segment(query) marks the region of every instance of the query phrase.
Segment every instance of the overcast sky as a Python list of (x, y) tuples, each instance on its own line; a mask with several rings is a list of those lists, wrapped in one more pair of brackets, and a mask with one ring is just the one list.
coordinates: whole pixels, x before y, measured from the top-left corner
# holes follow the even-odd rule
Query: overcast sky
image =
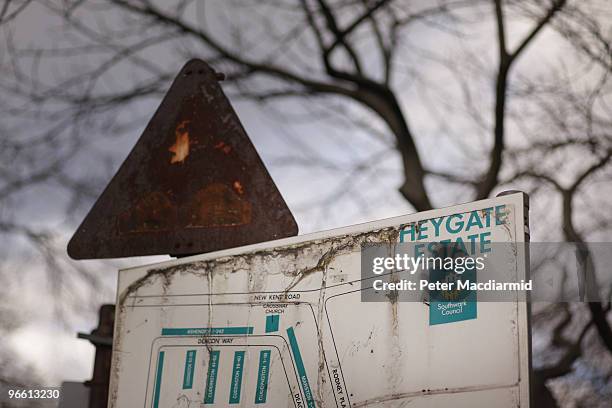
[[(305, 105), (292, 102), (268, 107), (235, 98), (232, 103), (298, 222), (300, 234), (404, 214), (413, 210), (397, 191), (403, 180), (400, 170), (401, 163), (389, 134), (377, 137), (348, 123), (346, 112), (328, 110), (331, 105)], [(93, 313), (76, 310), (69, 315), (65, 326), (56, 323), (49, 288), (40, 259), (32, 256), (20, 240), (11, 240), (2, 268), (28, 278), (18, 281), (17, 290), (7, 295), (8, 299), (24, 312), (26, 323), (3, 343), (36, 369), (51, 385), (66, 380), (81, 381), (90, 378), (93, 360), (93, 348), (87, 341), (75, 339), (78, 331), (88, 332), (95, 326)], [(404, 55), (396, 62), (402, 74), (396, 86), (412, 127), (419, 136), (416, 141), (420, 152), (435, 168), (452, 171), (483, 166), (482, 155), (491, 145), (479, 136), (472, 125), (450, 114), (445, 121), (444, 97), (459, 100), (460, 89), (453, 78), (455, 73), (433, 62)], [(127, 114), (134, 117), (134, 129), (110, 139), (102, 139), (80, 153), (73, 164), (74, 171), (95, 176), (112, 174), (134, 144), (159, 103), (159, 97), (144, 101)], [(64, 235), (66, 243), (76, 225), (66, 221), (67, 196), (52, 185), (42, 185), (22, 195), (13, 215), (32, 224), (54, 225)], [(460, 57), (459, 46), (482, 51), (478, 56), (482, 62), (495, 61), (497, 51), (491, 47), (492, 25), (484, 22), (474, 26), (468, 36), (457, 43), (450, 43), (448, 35), (435, 30), (417, 26), (411, 36), (412, 41), (424, 49), (436, 49), (447, 58)], [(14, 28), (15, 41), (25, 47), (61, 46), (67, 33), (61, 20), (40, 7), (34, 5), (20, 16), (20, 24)], [(545, 31), (537, 41), (537, 51), (527, 53), (521, 60), (516, 76), (527, 71), (531, 76), (545, 75), (548, 64), (555, 64), (568, 48), (556, 33)], [(87, 261), (91, 265), (96, 265), (104, 275), (105, 289), (99, 292), (97, 302), (113, 302), (117, 267), (149, 263), (167, 257), (101, 262)], [(464, 191), (433, 182), (429, 184), (437, 207), (466, 201), (470, 196)], [(490, 109), (493, 79), (484, 75), (473, 80), (483, 96), (477, 103), (484, 109)], [(376, 171), (353, 174), (348, 170), (353, 162), (379, 151), (376, 162), (367, 164)], [(337, 105), (354, 117), (370, 122), (371, 116), (361, 108), (345, 101)], [(537, 217), (559, 206), (544, 196), (532, 209), (532, 217)], [(73, 67), (63, 66), (60, 58), (44, 69), (50, 79)], [(523, 35), (529, 25), (518, 23), (509, 28), (511, 41)], [(101, 152), (109, 153), (114, 160), (110, 163), (91, 160)], [(315, 157), (329, 159), (337, 168), (312, 164)], [(420, 83), (410, 74), (416, 66), (427, 82)], [(113, 80), (119, 83), (132, 80), (130, 72), (124, 72)], [(461, 143), (469, 152), (457, 149), (456, 134), (467, 135)], [(354, 186), (362, 195), (345, 194), (346, 185)], [(87, 208), (81, 208), (70, 217), (81, 220)], [(521, 137), (510, 129), (509, 138), (521, 144)], [(179, 70), (184, 61), (163, 61)], [(387, 129), (373, 121), (373, 126), (384, 134)], [(156, 59), (170, 58), (162, 51), (155, 54)], [(300, 158), (311, 165), (303, 165), (295, 158)], [(431, 105), (440, 106), (437, 112), (430, 109)], [(426, 91), (431, 88), (438, 88), (433, 94)], [(28, 125), (35, 129), (37, 124), (33, 122)]]

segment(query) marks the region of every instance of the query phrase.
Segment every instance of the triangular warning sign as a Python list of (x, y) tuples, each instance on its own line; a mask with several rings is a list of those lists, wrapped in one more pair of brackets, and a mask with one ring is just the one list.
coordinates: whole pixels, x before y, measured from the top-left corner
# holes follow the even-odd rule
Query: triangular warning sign
[(193, 59), (185, 65), (177, 77), (137, 143), (73, 236), (68, 246), (68, 254), (75, 259), (105, 258), (163, 254), (183, 255), (201, 253), (296, 235), (297, 224), (218, 83), (215, 72), (203, 61)]

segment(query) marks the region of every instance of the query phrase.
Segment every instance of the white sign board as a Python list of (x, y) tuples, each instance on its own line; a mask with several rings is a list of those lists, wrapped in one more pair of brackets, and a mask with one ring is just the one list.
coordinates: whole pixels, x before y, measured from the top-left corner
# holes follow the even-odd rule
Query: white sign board
[[(120, 271), (109, 407), (179, 408), (210, 407), (451, 407), (529, 407), (529, 332), (528, 305), (524, 302), (479, 302), (462, 318), (445, 320), (444, 310), (431, 311), (434, 302), (363, 302), (361, 296), (361, 247), (365, 242), (392, 245), (400, 239), (423, 241), (446, 239), (468, 241), (476, 233), (480, 241), (521, 243), (525, 241), (524, 197), (521, 193), (324, 232), (275, 241)], [(510, 265), (520, 279), (527, 278), (526, 260), (517, 254)], [(495, 222), (495, 212), (504, 213), (504, 223)], [(420, 224), (416, 234), (406, 232)]]

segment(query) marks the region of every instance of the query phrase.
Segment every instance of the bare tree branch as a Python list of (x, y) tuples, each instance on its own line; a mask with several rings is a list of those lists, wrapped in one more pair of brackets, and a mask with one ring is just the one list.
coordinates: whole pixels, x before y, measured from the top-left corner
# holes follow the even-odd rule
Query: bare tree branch
[(496, 82), (496, 91), (494, 121), (494, 144), (490, 154), (490, 163), (487, 171), (477, 188), (477, 199), (487, 198), (491, 192), (498, 184), (499, 173), (502, 167), (505, 144), (505, 130), (508, 77), (513, 63), (536, 36), (551, 20), (556, 13), (564, 6), (566, 0), (555, 0), (546, 15), (540, 19), (514, 52), (510, 52), (506, 43), (505, 22), (502, 0), (494, 0), (498, 39), (499, 61)]

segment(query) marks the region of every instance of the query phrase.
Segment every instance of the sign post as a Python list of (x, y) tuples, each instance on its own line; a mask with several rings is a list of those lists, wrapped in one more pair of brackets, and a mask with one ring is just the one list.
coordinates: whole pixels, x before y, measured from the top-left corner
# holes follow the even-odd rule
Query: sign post
[[(530, 353), (528, 303), (519, 299), (494, 301), (478, 294), (473, 299), (433, 298), (403, 301), (404, 294), (375, 289), (374, 278), (364, 275), (364, 248), (377, 247), (395, 257), (401, 240), (421, 249), (436, 242), (448, 242), (455, 246), (472, 246), (485, 255), (495, 243), (504, 243), (498, 275), (510, 275), (512, 281), (527, 281), (529, 277), (525, 252), (516, 249), (526, 244), (526, 195), (519, 193), (325, 232), (278, 240), (119, 271), (116, 325), (109, 408), (132, 407), (268, 406), (273, 407), (401, 407), (409, 401), (413, 407), (454, 406), (529, 407), (529, 373)], [(395, 269), (377, 284), (402, 282), (401, 270)], [(477, 272), (479, 282), (485, 277), (486, 270)], [(453, 291), (444, 290), (445, 296), (455, 296)], [(424, 276), (425, 269), (413, 276)], [(185, 368), (193, 362), (193, 371)], [(382, 296), (368, 299), (369, 294)]]
[[(68, 245), (68, 254), (75, 259), (115, 258), (148, 255), (164, 255), (185, 256), (297, 235), (298, 230), (296, 222), (219, 84), (223, 77), (204, 62), (194, 58), (182, 68), (135, 146), (76, 231)], [(106, 407), (110, 366), (110, 343), (100, 343), (100, 335), (82, 336), (90, 340), (97, 346), (93, 380), (86, 384), (89, 392), (89, 408)], [(108, 307), (103, 307), (105, 321), (103, 335), (112, 337), (112, 310), (109, 318)], [(196, 367), (186, 361), (185, 373), (191, 375)], [(194, 378), (185, 378), (185, 389), (192, 388), (187, 386)], [(163, 366), (163, 352), (159, 360), (160, 373)], [(196, 354), (187, 354), (194, 359)]]
[(219, 75), (202, 60), (191, 60), (182, 68), (135, 146), (76, 231), (68, 246), (68, 254), (75, 259), (112, 258), (169, 254), (183, 256), (212, 251), (296, 235), (298, 231), (296, 222), (219, 84)]
[[(183, 67), (140, 139), (70, 241), (68, 251), (74, 259), (84, 259), (169, 254), (188, 258), (119, 271), (108, 407), (178, 408), (244, 406), (312, 408), (319, 407), (397, 407), (472, 406), (529, 407), (530, 343), (528, 304), (520, 288), (501, 301), (482, 295), (478, 288), (489, 271), (512, 284), (529, 280), (526, 249), (528, 209), (525, 195), (521, 193), (298, 237), (297, 224), (217, 82), (221, 77), (202, 61), (192, 60)], [(107, 348), (96, 362), (100, 379), (108, 372)], [(98, 383), (89, 406), (100, 403), (105, 390)], [(484, 261), (495, 245), (502, 245), (495, 255)], [(436, 261), (449, 260), (451, 266)]]

